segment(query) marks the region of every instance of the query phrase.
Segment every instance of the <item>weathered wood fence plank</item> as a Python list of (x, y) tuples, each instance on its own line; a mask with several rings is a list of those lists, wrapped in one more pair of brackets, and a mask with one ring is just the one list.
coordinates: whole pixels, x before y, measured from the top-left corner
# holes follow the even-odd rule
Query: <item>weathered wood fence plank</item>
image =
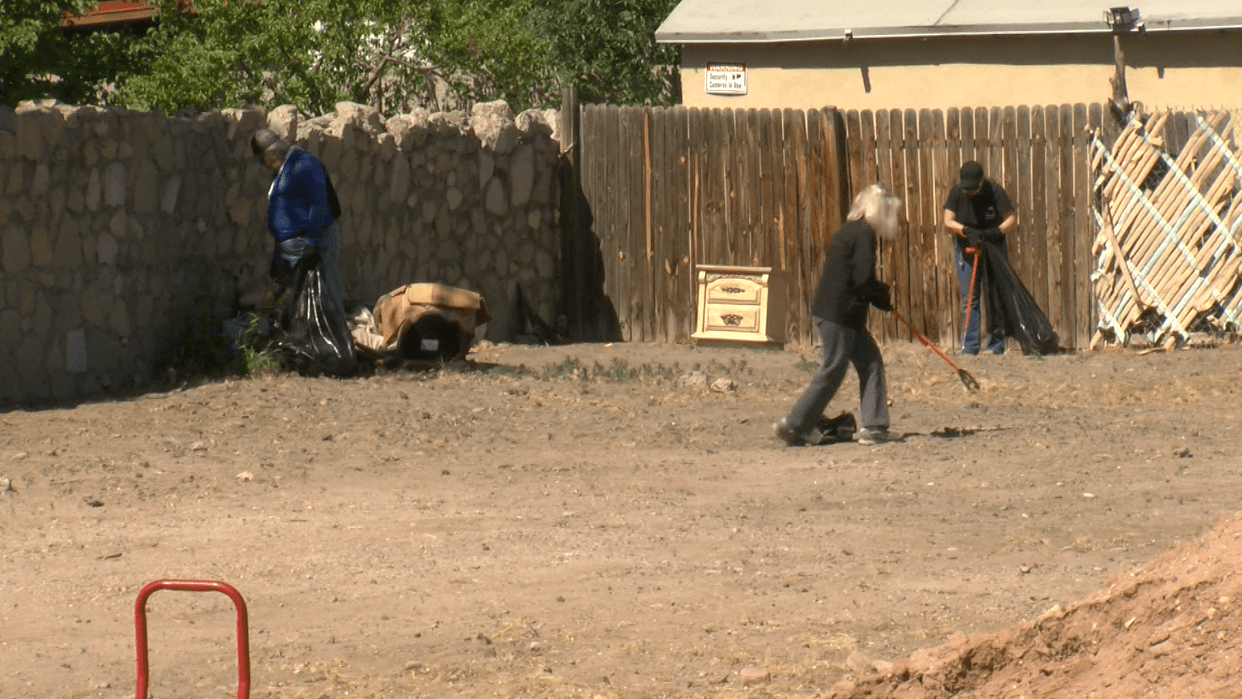
[[(910, 307), (911, 289), (909, 270), (909, 250), (897, 245), (884, 245), (879, 248), (877, 275), (892, 285), (892, 298), (894, 305), (904, 311)], [(893, 135), (893, 124), (890, 112), (882, 110), (874, 114), (875, 125), (876, 171), (873, 180), (888, 183), (900, 196), (905, 194), (896, 190), (897, 182), (894, 177), (893, 146), (894, 137), (900, 142), (900, 134)], [(890, 314), (874, 314), (871, 319), (872, 326), (885, 336), (895, 337), (909, 332)]]
[(801, 205), (802, 193), (799, 188), (798, 161), (803, 159), (805, 147), (805, 127), (795, 110), (782, 110), (774, 115), (780, 117), (783, 134), (784, 187), (785, 247), (787, 286), (787, 298), (789, 313), (788, 338), (804, 342), (813, 335), (807, 304), (799, 294), (804, 293), (815, 283), (804, 248), (807, 222), (802, 217), (807, 208)]
[(950, 167), (949, 162), (948, 115), (936, 109), (932, 115), (932, 137), (934, 146), (932, 168), (932, 180), (929, 194), (929, 215), (932, 235), (928, 255), (933, 262), (932, 272), (935, 277), (935, 295), (931, 302), (931, 312), (935, 324), (928, 328), (931, 336), (940, 337), (952, 333), (954, 300), (956, 296), (956, 277), (954, 272), (950, 238), (941, 225), (944, 200), (948, 189), (946, 180), (952, 181), (952, 173), (958, 173), (961, 165)]

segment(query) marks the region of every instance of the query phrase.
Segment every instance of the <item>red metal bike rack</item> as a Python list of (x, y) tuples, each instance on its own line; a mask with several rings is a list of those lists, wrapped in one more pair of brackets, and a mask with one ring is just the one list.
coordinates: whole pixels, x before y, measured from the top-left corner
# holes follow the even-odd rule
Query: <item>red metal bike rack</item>
[(136, 699), (146, 699), (149, 677), (146, 602), (151, 594), (162, 589), (199, 592), (216, 591), (226, 594), (233, 602), (237, 612), (238, 690), (237, 699), (248, 699), (250, 682), (248, 630), (248, 619), (245, 601), (237, 590), (227, 583), (216, 581), (170, 580), (158, 580), (148, 584), (140, 591), (135, 604), (135, 616), (138, 674)]

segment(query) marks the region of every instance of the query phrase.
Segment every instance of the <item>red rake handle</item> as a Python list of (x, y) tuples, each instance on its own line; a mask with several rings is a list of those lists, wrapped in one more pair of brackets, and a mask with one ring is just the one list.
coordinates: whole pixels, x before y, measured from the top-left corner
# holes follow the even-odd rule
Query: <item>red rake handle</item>
[(911, 323), (907, 320), (897, 311), (893, 310), (892, 312), (919, 340), (953, 368), (958, 371), (963, 371), (941, 351), (914, 328)]
[(970, 373), (958, 366), (933, 344), (915, 329), (911, 323), (907, 320), (897, 311), (893, 308), (892, 312), (919, 340), (936, 354), (955, 370), (967, 389), (973, 391), (979, 389), (979, 384)]

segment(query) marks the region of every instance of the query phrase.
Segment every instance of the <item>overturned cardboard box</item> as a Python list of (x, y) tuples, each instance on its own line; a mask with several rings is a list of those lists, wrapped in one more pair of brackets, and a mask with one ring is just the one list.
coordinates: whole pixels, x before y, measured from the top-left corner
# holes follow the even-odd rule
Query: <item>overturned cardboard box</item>
[(379, 298), (373, 310), (375, 329), (380, 336), (382, 349), (398, 352), (405, 359), (420, 360), (448, 360), (464, 358), (475, 336), (476, 329), (491, 319), (483, 299), (479, 293), (455, 287), (433, 283), (413, 283), (395, 289)]

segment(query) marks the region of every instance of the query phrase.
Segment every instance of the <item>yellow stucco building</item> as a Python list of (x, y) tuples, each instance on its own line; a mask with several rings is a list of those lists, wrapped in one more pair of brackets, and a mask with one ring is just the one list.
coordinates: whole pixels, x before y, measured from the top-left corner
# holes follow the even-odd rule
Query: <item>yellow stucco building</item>
[(656, 33), (657, 42), (680, 45), (683, 104), (688, 107), (873, 109), (976, 107), (1105, 102), (1113, 96), (1118, 61), (1123, 65), (1127, 98), (1153, 108), (1242, 108), (1242, 3), (1238, 0), (1161, 0), (1139, 7), (1111, 7), (1072, 0), (1017, 2), (1010, 0), (878, 0), (846, 3), (817, 0), (682, 0)]

